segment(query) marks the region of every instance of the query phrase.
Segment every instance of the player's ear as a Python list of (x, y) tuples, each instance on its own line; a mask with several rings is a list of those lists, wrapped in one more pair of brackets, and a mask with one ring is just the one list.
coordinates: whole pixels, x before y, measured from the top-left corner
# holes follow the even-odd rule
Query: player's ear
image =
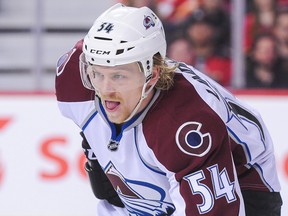
[(149, 81), (148, 84), (150, 85), (154, 85), (158, 80), (160, 76), (160, 70), (159, 66), (154, 66), (153, 69), (152, 73), (152, 77)]

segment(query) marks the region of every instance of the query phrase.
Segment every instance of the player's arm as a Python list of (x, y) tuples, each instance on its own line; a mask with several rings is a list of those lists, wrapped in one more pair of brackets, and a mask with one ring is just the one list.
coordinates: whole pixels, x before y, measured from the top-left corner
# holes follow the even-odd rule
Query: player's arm
[(80, 77), (79, 64), (79, 56), (81, 55), (83, 42), (84, 41), (80, 40), (66, 53), (62, 55), (59, 59), (57, 63), (57, 67), (55, 81), (55, 91), (57, 99), (59, 109), (62, 115), (70, 119), (80, 127), (83, 122), (90, 113), (94, 108), (94, 104), (95, 92), (84, 87)]
[(85, 164), (85, 169), (88, 175), (92, 189), (93, 192), (95, 196), (99, 199), (104, 199), (108, 201), (109, 203), (118, 207), (124, 207), (124, 205), (118, 195), (111, 183), (102, 169), (97, 159), (89, 156), (89, 152), (91, 152), (91, 148), (84, 135), (82, 131), (80, 133), (83, 139), (82, 142), (82, 147), (85, 153), (87, 160)]
[(214, 116), (209, 116), (209, 121), (199, 117), (195, 122), (188, 122), (184, 127), (180, 128), (176, 137), (177, 146), (180, 151), (174, 150), (172, 154), (176, 155), (176, 160), (174, 165), (174, 175), (169, 179), (172, 190), (170, 195), (176, 205), (176, 212), (188, 216), (196, 216), (205, 215), (209, 216), (220, 215), (238, 216), (243, 215), (243, 203), (240, 199), (241, 195), (230, 147), (229, 137), (224, 123)]
[[(175, 183), (177, 183), (181, 192), (181, 196), (184, 198), (186, 206), (186, 215), (202, 215), (204, 214), (208, 216), (221, 215), (239, 216), (241, 211), (240, 189), (233, 165), (233, 160), (230, 153), (223, 151), (223, 154), (217, 152), (207, 156), (207, 161), (203, 161), (203, 164), (196, 168), (193, 167), (190, 172), (187, 173)], [(195, 212), (192, 214), (188, 213), (190, 212)]]

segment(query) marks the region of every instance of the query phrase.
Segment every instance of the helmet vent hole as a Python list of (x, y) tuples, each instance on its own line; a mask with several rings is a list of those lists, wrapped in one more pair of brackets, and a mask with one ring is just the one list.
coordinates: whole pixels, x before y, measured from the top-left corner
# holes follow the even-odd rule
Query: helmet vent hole
[(96, 39), (101, 40), (112, 41), (112, 39), (110, 38), (96, 37), (93, 38)]
[(126, 50), (128, 51), (135, 48), (136, 47), (131, 47)]
[(110, 60), (107, 60), (107, 63), (110, 63)]
[(116, 55), (122, 54), (124, 51), (124, 49), (120, 49), (116, 51)]
[(120, 41), (120, 43), (126, 43), (128, 41)]

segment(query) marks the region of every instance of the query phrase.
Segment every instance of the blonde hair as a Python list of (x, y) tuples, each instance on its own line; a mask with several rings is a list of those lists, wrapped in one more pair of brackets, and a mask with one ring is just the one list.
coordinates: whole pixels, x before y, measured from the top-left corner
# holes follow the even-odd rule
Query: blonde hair
[(159, 78), (155, 86), (155, 88), (162, 90), (166, 90), (170, 89), (173, 85), (174, 81), (174, 72), (177, 67), (177, 65), (169, 66), (168, 65), (163, 57), (158, 53), (153, 56), (153, 66), (155, 66), (159, 68), (160, 69)]

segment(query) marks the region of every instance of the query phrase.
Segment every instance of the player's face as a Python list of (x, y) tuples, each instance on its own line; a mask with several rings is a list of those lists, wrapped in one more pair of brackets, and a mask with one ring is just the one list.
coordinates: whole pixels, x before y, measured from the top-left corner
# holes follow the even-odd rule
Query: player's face
[(129, 116), (132, 112), (140, 99), (143, 86), (146, 80), (144, 75), (141, 71), (137, 63), (132, 63), (123, 65), (111, 67), (94, 65), (88, 67), (87, 71), (92, 84), (96, 92), (100, 98), (109, 120), (112, 122), (119, 124), (124, 122)]

